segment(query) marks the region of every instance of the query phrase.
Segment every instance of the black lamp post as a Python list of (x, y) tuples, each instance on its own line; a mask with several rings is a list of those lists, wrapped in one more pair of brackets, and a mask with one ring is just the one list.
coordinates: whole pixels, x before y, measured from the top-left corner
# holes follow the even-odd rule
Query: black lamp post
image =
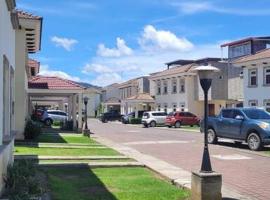
[(215, 67), (211, 66), (207, 65), (209, 66), (199, 66), (194, 69), (194, 71), (197, 71), (200, 81), (200, 84), (203, 90), (204, 94), (204, 148), (202, 161), (201, 168), (200, 172), (208, 173), (212, 172), (212, 170), (209, 152), (208, 147), (208, 92), (211, 86), (213, 74), (219, 71), (219, 69)]
[(87, 116), (87, 106), (89, 98), (86, 96), (85, 96), (83, 100), (84, 100), (85, 110), (85, 117), (84, 115), (85, 121), (85, 125), (84, 129), (87, 130), (88, 130)]

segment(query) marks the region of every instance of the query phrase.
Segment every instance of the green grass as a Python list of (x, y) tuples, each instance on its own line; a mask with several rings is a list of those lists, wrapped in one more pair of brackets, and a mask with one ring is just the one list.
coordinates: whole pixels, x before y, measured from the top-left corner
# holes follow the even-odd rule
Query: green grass
[(15, 149), (15, 155), (35, 155), (54, 156), (82, 156), (101, 155), (119, 155), (119, 153), (109, 148), (101, 149), (94, 149), (96, 148), (88, 149), (78, 149), (58, 148), (44, 148), (21, 146), (16, 146)]
[(192, 126), (194, 127), (188, 126), (183, 126), (185, 125), (181, 126), (180, 130), (182, 128), (183, 129), (196, 130), (198, 130), (199, 132), (200, 128), (199, 126)]
[(90, 138), (81, 135), (77, 135), (65, 134), (67, 135), (61, 134), (62, 135), (58, 134), (53, 135), (49, 134), (40, 134), (37, 139), (34, 140), (34, 142), (49, 143), (80, 143), (87, 144), (87, 143), (91, 144), (96, 143), (95, 141)]
[(45, 171), (48, 173), (50, 190), (52, 194), (52, 199), (61, 200), (71, 200), (75, 199), (86, 200), (184, 200), (189, 196), (189, 192), (179, 189), (167, 182), (158, 178), (150, 171), (144, 168), (136, 167), (132, 168), (128, 167), (122, 168), (95, 168), (91, 169), (85, 165), (80, 168), (67, 168), (63, 167), (59, 168), (45, 168)]

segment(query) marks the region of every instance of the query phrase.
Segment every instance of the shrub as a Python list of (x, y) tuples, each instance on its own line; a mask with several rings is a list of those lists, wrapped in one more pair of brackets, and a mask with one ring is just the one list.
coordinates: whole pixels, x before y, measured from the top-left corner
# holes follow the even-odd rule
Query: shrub
[(23, 160), (20, 161), (16, 161), (13, 166), (8, 166), (7, 173), (8, 174), (4, 175), (4, 179), (6, 190), (6, 194), (10, 200), (26, 200), (35, 199), (43, 194), (44, 192), (38, 179), (36, 175), (36, 169), (31, 161)]
[(30, 140), (34, 139), (40, 135), (42, 131), (41, 127), (41, 123), (39, 122), (37, 122), (30, 120), (29, 119), (26, 123), (26, 124), (24, 132), (25, 139), (30, 139)]
[(61, 126), (61, 121), (53, 121), (53, 126)]
[(130, 120), (130, 124), (141, 124), (141, 118), (131, 118)]

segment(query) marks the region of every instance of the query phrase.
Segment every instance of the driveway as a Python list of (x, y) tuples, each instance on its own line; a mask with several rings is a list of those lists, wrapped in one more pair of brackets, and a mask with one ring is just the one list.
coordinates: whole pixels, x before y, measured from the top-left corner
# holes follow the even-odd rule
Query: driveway
[[(111, 123), (103, 124), (97, 120), (89, 119), (89, 125), (91, 132), (117, 143), (133, 148), (142, 153), (147, 154), (188, 171), (198, 171), (200, 168), (202, 156), (203, 144), (203, 135), (199, 133), (194, 132), (163, 128), (143, 128), (140, 126), (125, 125), (118, 123)], [(259, 155), (248, 150), (244, 144), (239, 147), (233, 144), (225, 142), (223, 142), (219, 145), (209, 145), (212, 165), (213, 170), (222, 174), (223, 184), (233, 189), (242, 194), (254, 198), (252, 199), (267, 200), (270, 196), (270, 157)]]

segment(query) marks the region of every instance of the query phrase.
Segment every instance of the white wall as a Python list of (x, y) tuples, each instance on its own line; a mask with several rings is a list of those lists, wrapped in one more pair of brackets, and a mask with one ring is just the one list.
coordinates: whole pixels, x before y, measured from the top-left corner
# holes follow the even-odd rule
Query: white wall
[[(95, 111), (97, 111), (99, 106), (101, 102), (101, 94), (100, 94), (96, 92), (85, 91), (87, 92), (83, 94), (83, 99), (86, 95), (89, 99), (87, 107), (87, 113), (89, 117), (95, 117)], [(82, 106), (83, 110), (85, 107), (83, 101), (82, 103), (83, 104)]]

